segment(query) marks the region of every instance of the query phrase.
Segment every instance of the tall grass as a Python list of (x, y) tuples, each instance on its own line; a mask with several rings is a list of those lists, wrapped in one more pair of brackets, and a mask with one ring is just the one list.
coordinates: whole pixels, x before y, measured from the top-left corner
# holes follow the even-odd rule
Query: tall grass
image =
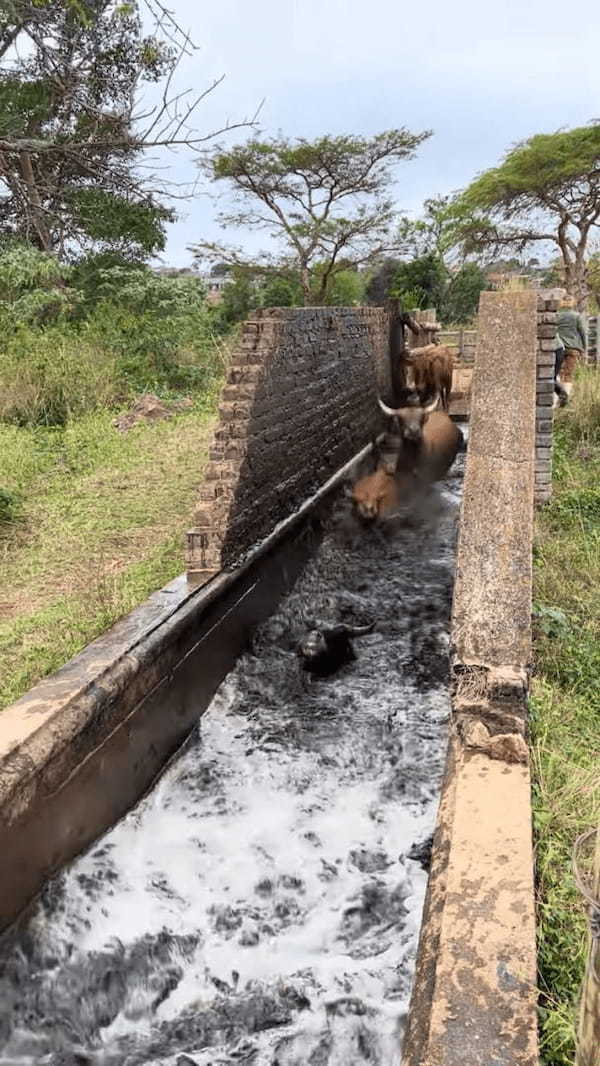
[(64, 329), (56, 327), (42, 331), (23, 329), (7, 342), (0, 357), (0, 420), (20, 425), (65, 425), (69, 420), (86, 412), (106, 406), (113, 406), (126, 399), (127, 389), (120, 371), (116, 353)]
[(578, 376), (571, 404), (557, 416), (555, 431), (553, 500), (538, 514), (534, 564), (534, 615), (536, 670), (532, 688), (532, 759), (534, 824), (536, 855), (541, 1052), (544, 1066), (572, 1066), (575, 1052), (576, 1005), (584, 969), (586, 945), (585, 907), (575, 885), (571, 869), (571, 854), (574, 841), (581, 832), (600, 823), (600, 525), (600, 373), (586, 369)]

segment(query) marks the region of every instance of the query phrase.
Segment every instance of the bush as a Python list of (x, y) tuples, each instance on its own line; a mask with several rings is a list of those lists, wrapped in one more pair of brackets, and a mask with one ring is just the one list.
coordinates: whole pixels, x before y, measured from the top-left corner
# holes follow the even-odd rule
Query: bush
[(0, 487), (0, 533), (2, 528), (15, 521), (19, 517), (20, 509), (20, 499), (17, 494), (7, 489)]
[(22, 425), (64, 425), (70, 418), (101, 407), (120, 405), (135, 394), (143, 391), (166, 392), (209, 391), (223, 364), (219, 346), (213, 331), (213, 318), (205, 302), (203, 289), (197, 278), (157, 276), (146, 268), (99, 258), (79, 264), (68, 277), (82, 288), (35, 288), (40, 281), (56, 282), (57, 276), (39, 253), (21, 258), (13, 252), (0, 254), (0, 290), (8, 297), (0, 321), (0, 419)]
[(104, 405), (112, 405), (125, 398), (115, 355), (89, 344), (75, 333), (70, 335), (59, 328), (36, 330), (23, 328), (13, 337), (0, 357), (0, 419), (22, 425), (64, 425), (69, 418)]

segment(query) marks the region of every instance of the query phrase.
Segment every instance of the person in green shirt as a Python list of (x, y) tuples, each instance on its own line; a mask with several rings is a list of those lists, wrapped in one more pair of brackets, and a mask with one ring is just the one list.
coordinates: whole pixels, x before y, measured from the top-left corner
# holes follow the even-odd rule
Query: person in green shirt
[(585, 323), (581, 314), (575, 310), (575, 298), (568, 296), (563, 300), (559, 310), (557, 325), (557, 348), (559, 343), (564, 349), (564, 356), (560, 370), (560, 382), (566, 393), (570, 397), (573, 387), (573, 381), (575, 372), (587, 347), (587, 337)]

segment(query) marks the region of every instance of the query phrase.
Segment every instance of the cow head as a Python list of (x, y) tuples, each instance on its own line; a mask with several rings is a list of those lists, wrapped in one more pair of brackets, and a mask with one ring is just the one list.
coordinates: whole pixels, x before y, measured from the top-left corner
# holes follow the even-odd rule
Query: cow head
[(381, 517), (382, 513), (388, 510), (393, 502), (395, 494), (395, 481), (394, 474), (380, 466), (374, 472), (359, 479), (352, 488), (352, 499), (354, 510), (358, 518), (366, 525), (372, 525)]
[(396, 408), (388, 407), (379, 397), (379, 405), (384, 414), (393, 420), (393, 424), (398, 427), (399, 434), (404, 442), (411, 444), (420, 443), (424, 426), (430, 414), (438, 406), (438, 399), (437, 394), (431, 403), (424, 406), (420, 403), (418, 396), (409, 403), (405, 402), (403, 406)]

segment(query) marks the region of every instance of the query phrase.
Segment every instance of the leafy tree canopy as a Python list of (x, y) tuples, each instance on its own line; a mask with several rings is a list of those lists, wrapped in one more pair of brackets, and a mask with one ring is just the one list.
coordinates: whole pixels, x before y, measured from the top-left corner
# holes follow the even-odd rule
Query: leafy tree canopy
[(505, 248), (520, 254), (536, 242), (549, 242), (558, 248), (564, 266), (566, 286), (584, 304), (586, 293), (586, 257), (589, 238), (600, 219), (600, 123), (592, 123), (586, 126), (549, 134), (538, 134), (509, 151), (500, 165), (481, 174), (453, 203), (454, 241), (466, 252), (486, 250), (496, 254)]
[(442, 322), (462, 325), (469, 323), (477, 313), (480, 294), (489, 287), (485, 273), (477, 263), (467, 262), (452, 276), (446, 289), (441, 310)]
[(411, 220), (405, 217), (400, 220), (398, 235), (399, 248), (405, 255), (409, 255), (413, 258), (419, 258), (428, 255), (433, 255), (442, 262), (452, 247), (454, 239), (454, 222), (453, 205), (450, 196), (437, 196), (424, 201), (422, 218)]
[(399, 265), (395, 271), (389, 293), (392, 298), (399, 299), (407, 309), (424, 308), (441, 308), (443, 303), (447, 280), (447, 272), (441, 260), (433, 253), (429, 253), (420, 257)]
[[(64, 259), (78, 251), (124, 249), (135, 257), (152, 255), (164, 247), (166, 222), (175, 218), (169, 202), (186, 194), (151, 172), (147, 151), (162, 147), (190, 149), (195, 153), (224, 129), (253, 125), (253, 121), (227, 125), (214, 133), (196, 133), (191, 124), (196, 107), (218, 82), (189, 98), (171, 89), (178, 61), (194, 47), (159, 0), (0, 0), (0, 229)], [(163, 82), (161, 101), (148, 110), (140, 96), (145, 84)], [(143, 33), (140, 3), (155, 17), (156, 33)]]
[[(305, 301), (325, 302), (335, 274), (351, 265), (356, 267), (381, 256), (393, 242), (391, 231), (394, 214), (392, 201), (388, 197), (395, 163), (412, 157), (429, 132), (414, 134), (403, 128), (385, 132), (371, 138), (352, 136), (325, 136), (310, 142), (304, 139), (291, 140), (281, 137), (265, 140), (253, 139), (228, 151), (218, 148), (205, 154), (201, 166), (210, 181), (227, 183), (237, 208), (219, 215), (223, 227), (243, 227), (265, 232), (276, 244), (276, 253), (262, 255), (260, 263), (265, 267), (299, 271)], [(196, 256), (243, 266), (246, 262), (241, 252), (217, 244), (202, 242), (191, 248)], [(316, 290), (312, 282), (318, 273), (319, 280)]]

